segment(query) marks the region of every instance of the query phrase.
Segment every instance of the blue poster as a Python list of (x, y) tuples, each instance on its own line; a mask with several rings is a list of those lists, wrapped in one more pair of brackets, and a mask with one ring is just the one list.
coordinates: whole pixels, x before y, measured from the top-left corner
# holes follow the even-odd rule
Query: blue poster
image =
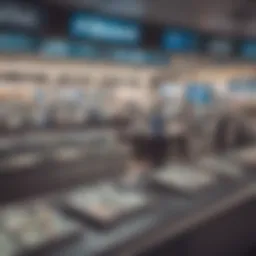
[(163, 34), (162, 43), (163, 47), (168, 50), (173, 51), (184, 52), (188, 52), (197, 50), (199, 46), (199, 37), (196, 33), (189, 31), (174, 29), (169, 29)]
[(99, 16), (90, 14), (82, 13), (77, 13), (72, 15), (70, 21), (69, 26), (69, 30), (71, 35), (79, 38), (84, 38), (94, 40), (103, 41), (111, 43), (137, 44), (141, 41), (141, 33), (140, 26), (133, 22), (118, 20), (110, 18), (106, 18)]
[(68, 41), (63, 40), (59, 39), (48, 39), (50, 40), (45, 40), (41, 43), (39, 51), (40, 54), (44, 56), (51, 57), (69, 57), (70, 53), (70, 46), (68, 42)]
[(5, 53), (18, 53), (29, 52), (33, 52), (35, 51), (37, 46), (37, 42), (38, 42), (36, 38), (21, 34), (13, 33), (0, 33), (0, 52)]
[(256, 41), (247, 41), (242, 44), (241, 51), (242, 57), (244, 57), (248, 59), (255, 60), (256, 60)]

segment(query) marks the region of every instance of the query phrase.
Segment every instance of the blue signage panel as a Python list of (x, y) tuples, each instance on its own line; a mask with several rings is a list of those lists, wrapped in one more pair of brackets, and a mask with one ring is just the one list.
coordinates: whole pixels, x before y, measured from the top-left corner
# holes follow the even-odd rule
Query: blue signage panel
[(34, 5), (26, 4), (28, 3), (9, 1), (1, 1), (0, 4), (0, 24), (2, 27), (13, 28), (20, 28), (28, 30), (36, 30), (40, 29), (43, 21), (42, 20), (42, 10), (40, 10)]
[(213, 92), (210, 86), (198, 85), (190, 85), (187, 89), (185, 93), (185, 97), (188, 102), (192, 104), (206, 105), (211, 103), (213, 99)]
[(162, 43), (163, 47), (168, 50), (173, 51), (184, 52), (188, 52), (196, 50), (199, 48), (199, 35), (191, 31), (182, 30), (174, 29), (169, 29), (163, 34)]
[(68, 42), (68, 41), (63, 40), (59, 39), (48, 39), (50, 40), (45, 40), (41, 43), (39, 51), (40, 54), (44, 56), (51, 57), (69, 57), (70, 53), (70, 46)]
[(247, 41), (242, 44), (241, 51), (242, 57), (244, 57), (252, 60), (256, 60), (256, 41)]
[(94, 15), (82, 13), (77, 13), (72, 15), (70, 21), (69, 25), (70, 33), (73, 36), (81, 38), (87, 38), (87, 39), (103, 41), (111, 43), (139, 44), (141, 37), (141, 33), (140, 26), (137, 24), (132, 22), (101, 17), (101, 16)]
[(0, 33), (0, 51), (3, 53), (18, 53), (29, 52), (33, 52), (36, 50), (37, 44), (37, 40), (33, 37), (21, 34), (4, 33)]

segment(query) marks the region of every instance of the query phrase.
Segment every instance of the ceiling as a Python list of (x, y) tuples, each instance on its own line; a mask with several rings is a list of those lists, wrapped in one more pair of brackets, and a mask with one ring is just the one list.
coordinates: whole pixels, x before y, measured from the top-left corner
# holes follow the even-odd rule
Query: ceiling
[(64, 4), (80, 7), (88, 7), (95, 10), (107, 13), (139, 19), (164, 24), (179, 24), (194, 28), (199, 28), (203, 30), (244, 36), (244, 35), (256, 37), (256, 0), (64, 0), (45, 0), (51, 2), (55, 1), (62, 5)]

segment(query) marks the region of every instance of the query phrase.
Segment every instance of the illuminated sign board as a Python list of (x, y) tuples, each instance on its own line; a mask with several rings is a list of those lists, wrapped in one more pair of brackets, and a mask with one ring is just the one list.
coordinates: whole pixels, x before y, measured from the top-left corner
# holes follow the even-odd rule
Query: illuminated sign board
[(251, 41), (247, 42), (244, 42), (242, 45), (241, 51), (242, 57), (245, 57), (246, 58), (255, 60), (256, 58), (256, 41)]
[(184, 52), (197, 50), (199, 46), (199, 36), (195, 33), (190, 31), (170, 29), (163, 34), (162, 43), (163, 47), (168, 50), (173, 51), (177, 51)]
[(87, 38), (87, 39), (103, 41), (111, 43), (116, 43), (135, 44), (139, 43), (141, 39), (141, 35), (140, 26), (137, 24), (132, 22), (101, 17), (102, 16), (93, 15), (82, 13), (78, 13), (71, 16), (69, 25), (70, 33), (73, 36), (81, 38)]
[(0, 36), (0, 51), (3, 53), (14, 53), (21, 52), (19, 53), (26, 52), (34, 52), (36, 49), (37, 41), (35, 38), (21, 34), (1, 33)]

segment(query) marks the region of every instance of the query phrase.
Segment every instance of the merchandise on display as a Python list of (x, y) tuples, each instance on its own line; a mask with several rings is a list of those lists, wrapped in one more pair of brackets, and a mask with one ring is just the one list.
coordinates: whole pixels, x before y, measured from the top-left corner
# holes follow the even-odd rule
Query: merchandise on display
[(65, 162), (81, 160), (86, 156), (86, 151), (84, 148), (70, 147), (61, 147), (63, 148), (56, 149), (56, 150), (52, 152), (52, 158), (56, 161)]
[(32, 152), (28, 152), (26, 153), (12, 154), (8, 156), (4, 157), (0, 160), (0, 169), (1, 169), (0, 173), (13, 173), (26, 170), (26, 169), (30, 169), (37, 166), (42, 162), (44, 158), (43, 154)]
[(14, 239), (12, 239), (9, 235), (4, 233), (5, 232), (1, 232), (0, 235), (0, 248), (1, 256), (12, 256), (16, 254), (17, 252), (17, 245), (15, 243)]
[(64, 204), (66, 208), (70, 210), (74, 213), (79, 215), (83, 218), (87, 218), (91, 220), (95, 223), (101, 225), (110, 225), (123, 218), (146, 207), (150, 201), (148, 197), (145, 194), (133, 191), (124, 190), (114, 184), (102, 184), (91, 188), (87, 188), (70, 194), (64, 200)]
[(210, 173), (205, 172), (204, 169), (199, 168), (195, 167), (188, 167), (180, 165), (175, 166), (170, 165), (161, 170), (153, 176), (153, 180), (160, 185), (170, 189), (174, 189), (178, 191), (187, 193), (196, 192), (213, 185), (216, 181), (216, 176)]
[(223, 175), (227, 176), (231, 178), (239, 178), (243, 177), (243, 169), (238, 163), (234, 163), (231, 161), (227, 159), (218, 157), (205, 157), (201, 159), (200, 159), (198, 163), (198, 166), (205, 169), (206, 172), (212, 172), (216, 174)]
[(252, 165), (256, 165), (256, 148), (254, 147), (249, 147), (251, 148), (244, 149), (240, 151), (236, 154), (236, 156), (242, 163)]
[(49, 206), (41, 203), (37, 203), (39, 204), (10, 206), (0, 211), (0, 224), (4, 235), (9, 237), (12, 240), (15, 247), (22, 255), (46, 247), (59, 243), (64, 242), (64, 243), (71, 242), (71, 240), (79, 235), (82, 229), (77, 223), (68, 219), (61, 214), (57, 212)]

